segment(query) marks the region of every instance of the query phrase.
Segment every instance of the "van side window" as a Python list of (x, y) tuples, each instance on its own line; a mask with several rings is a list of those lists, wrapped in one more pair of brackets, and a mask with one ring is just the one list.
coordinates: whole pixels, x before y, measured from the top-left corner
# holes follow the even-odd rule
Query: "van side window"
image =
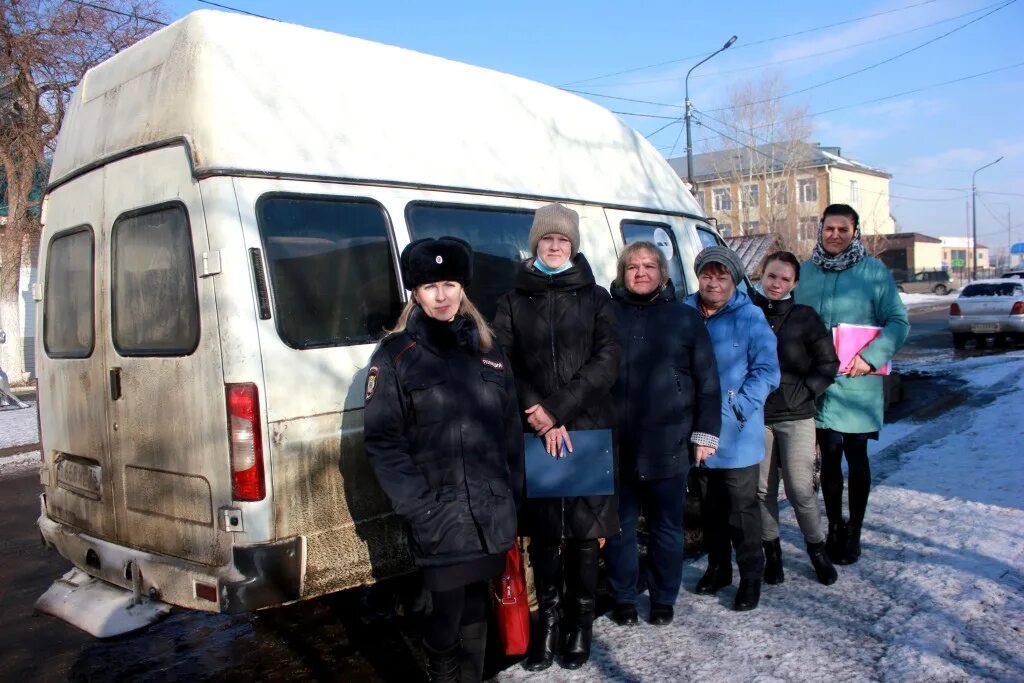
[(491, 320), (496, 312), (498, 298), (512, 289), (522, 261), (532, 256), (529, 247), (529, 233), (533, 218), (533, 211), (520, 209), (499, 209), (479, 206), (424, 203), (412, 203), (407, 207), (406, 218), (412, 240), (431, 237), (452, 236), (464, 239), (472, 245), (474, 253), (474, 278), (467, 291), (471, 299), (486, 319)]
[(112, 337), (115, 348), (122, 356), (153, 356), (188, 355), (197, 348), (199, 337), (199, 310), (191, 233), (185, 208), (178, 203), (123, 215), (115, 221), (112, 230)]
[(268, 195), (259, 200), (257, 214), (269, 268), (278, 332), (284, 342), (297, 349), (372, 343), (381, 338), (385, 329), (393, 326), (402, 307), (388, 233), (388, 219), (382, 206), (370, 200), (283, 195)]
[(637, 241), (646, 241), (651, 242), (658, 246), (667, 259), (671, 281), (678, 297), (682, 298), (686, 295), (685, 278), (681, 259), (681, 255), (671, 228), (668, 224), (642, 221), (625, 220), (620, 223), (624, 241), (627, 245)]
[(49, 357), (56, 358), (84, 358), (91, 355), (94, 343), (94, 247), (93, 234), (87, 226), (55, 237), (50, 242), (46, 265), (44, 304), (44, 347)]
[(698, 225), (697, 234), (701, 243), (701, 249), (712, 246), (721, 245), (723, 244), (722, 240), (718, 239), (712, 231), (700, 228)]

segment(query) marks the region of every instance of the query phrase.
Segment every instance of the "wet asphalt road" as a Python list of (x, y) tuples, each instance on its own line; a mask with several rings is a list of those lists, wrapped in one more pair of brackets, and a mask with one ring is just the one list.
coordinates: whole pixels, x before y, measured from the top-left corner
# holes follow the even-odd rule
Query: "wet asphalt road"
[[(207, 681), (277, 681), (292, 680), (423, 681), (416, 620), (394, 616), (395, 599), (391, 590), (352, 591), (253, 614), (225, 616), (179, 610), (147, 630), (101, 642), (58, 620), (33, 613), (33, 603), (69, 566), (65, 560), (42, 547), (34, 521), (38, 515), (39, 483), (34, 474), (0, 481), (0, 681), (155, 681), (178, 680)], [(946, 306), (938, 309), (912, 313), (912, 334), (896, 361), (903, 378), (903, 401), (894, 405), (887, 419), (929, 419), (954, 405), (935, 401), (935, 395), (957, 396), (952, 380), (928, 372), (934, 360), (1001, 353), (1003, 349), (990, 347), (954, 352), (946, 325)]]

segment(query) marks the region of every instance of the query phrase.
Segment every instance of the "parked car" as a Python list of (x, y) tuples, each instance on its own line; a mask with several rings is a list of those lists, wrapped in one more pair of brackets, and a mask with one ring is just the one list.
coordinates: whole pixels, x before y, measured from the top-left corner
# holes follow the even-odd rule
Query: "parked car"
[(928, 271), (918, 272), (908, 278), (895, 280), (901, 293), (933, 293), (937, 295), (944, 295), (961, 288), (961, 283), (959, 279), (951, 277), (948, 271)]
[(1018, 269), (1007, 271), (1002, 273), (999, 277), (1005, 279), (1024, 279), (1024, 269)]
[(981, 346), (987, 337), (994, 336), (999, 343), (1009, 337), (1024, 342), (1024, 280), (1005, 278), (977, 281), (965, 287), (956, 301), (951, 304), (949, 314), (949, 327), (952, 334), (954, 348), (963, 349), (969, 339), (973, 338)]

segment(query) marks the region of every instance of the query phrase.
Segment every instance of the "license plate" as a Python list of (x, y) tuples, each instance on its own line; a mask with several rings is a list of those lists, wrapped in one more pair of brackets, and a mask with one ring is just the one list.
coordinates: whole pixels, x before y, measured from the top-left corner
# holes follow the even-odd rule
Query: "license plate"
[(999, 327), (998, 323), (989, 323), (987, 324), (977, 324), (971, 325), (971, 331), (974, 333), (995, 333), (999, 331)]
[(97, 464), (90, 464), (77, 459), (72, 459), (65, 456), (57, 462), (57, 486), (94, 500), (100, 500), (101, 484), (101, 466)]

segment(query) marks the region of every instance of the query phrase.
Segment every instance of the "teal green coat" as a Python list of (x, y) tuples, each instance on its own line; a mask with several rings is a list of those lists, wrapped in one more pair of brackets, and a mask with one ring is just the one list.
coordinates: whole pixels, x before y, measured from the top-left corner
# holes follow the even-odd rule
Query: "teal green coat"
[[(795, 302), (813, 307), (830, 330), (839, 323), (880, 326), (884, 331), (860, 355), (875, 369), (889, 361), (904, 343), (909, 331), (908, 316), (890, 272), (878, 259), (867, 256), (854, 266), (841, 272), (823, 271), (810, 260), (804, 262), (801, 267), (799, 285), (794, 291)], [(866, 433), (879, 431), (883, 423), (883, 392), (881, 375), (870, 375), (854, 378), (839, 376), (819, 401), (816, 419), (817, 426), (845, 433)]]

